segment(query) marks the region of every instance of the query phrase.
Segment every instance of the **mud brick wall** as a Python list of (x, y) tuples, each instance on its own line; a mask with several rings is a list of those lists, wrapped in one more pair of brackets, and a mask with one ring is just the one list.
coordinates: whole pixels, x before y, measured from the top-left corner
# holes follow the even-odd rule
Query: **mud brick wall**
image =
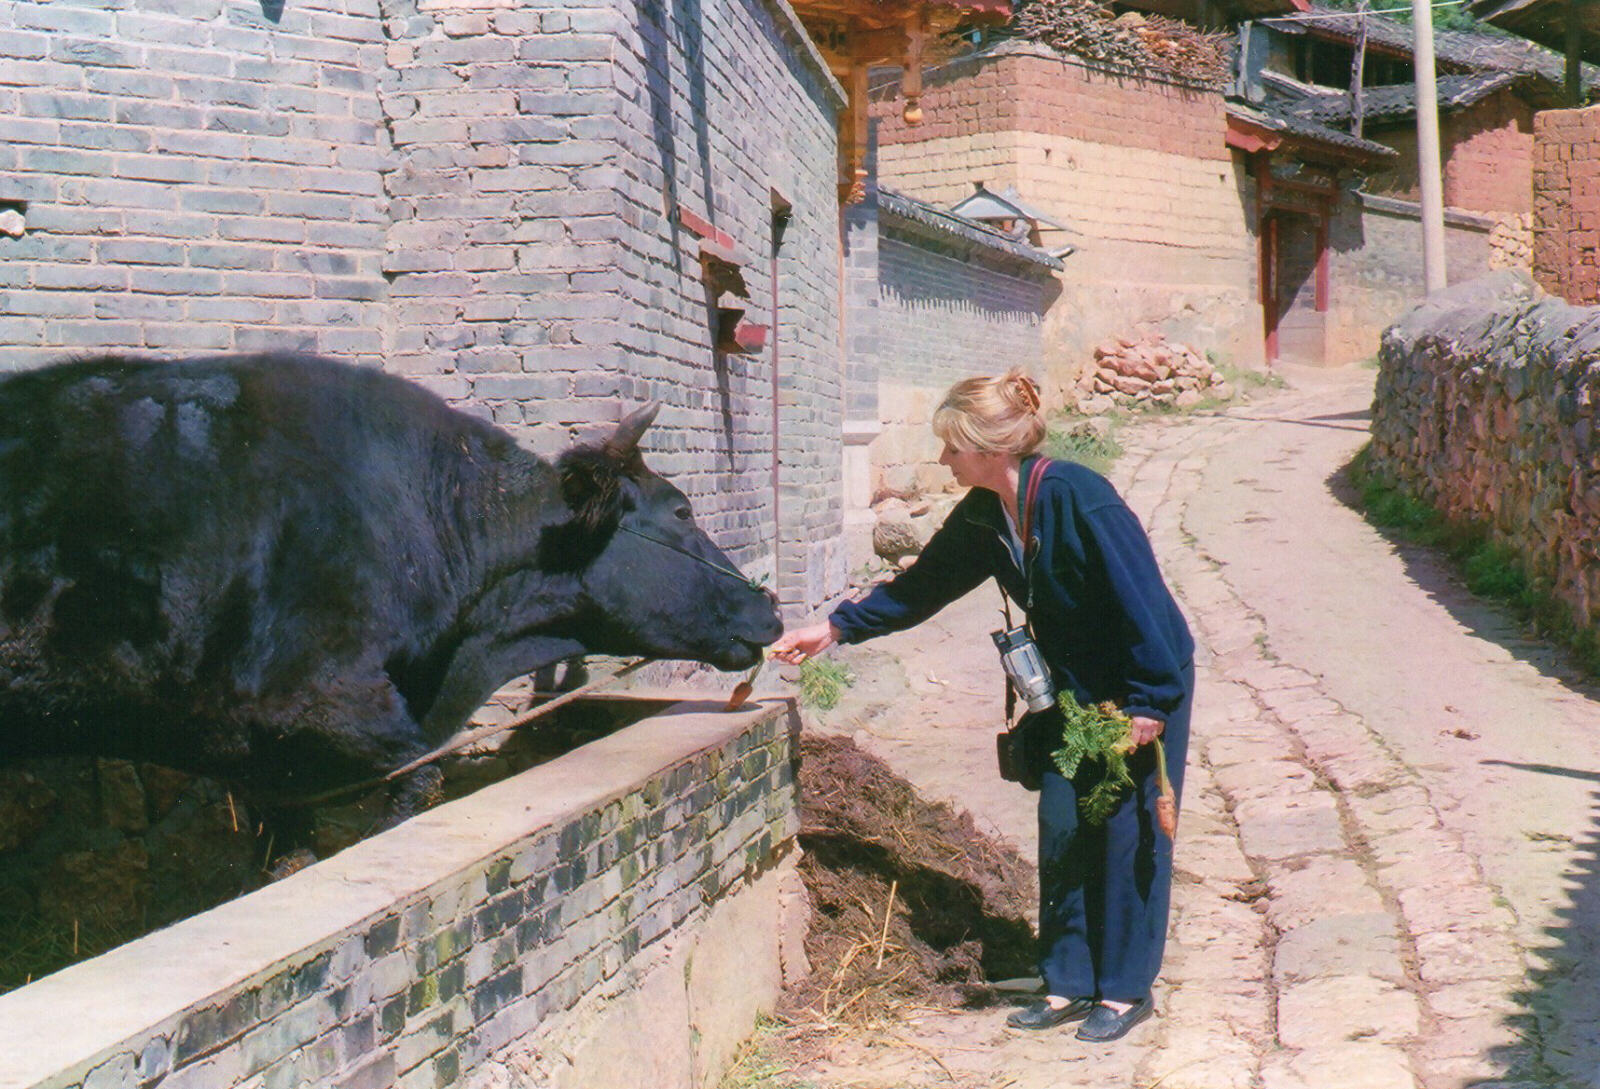
[(1110, 335), (1148, 327), (1245, 363), (1261, 358), (1261, 312), (1254, 294), (1255, 251), (1240, 192), (1240, 172), (1225, 144), (1226, 123), (1221, 93), (1106, 71), (1036, 45), (1012, 42), (983, 56), (927, 74), (920, 127), (903, 124), (897, 84), (883, 89), (873, 108), (878, 119), (882, 184), (945, 206), (962, 199), (978, 181), (997, 191), (1013, 185), (1026, 201), (1078, 232), (1045, 234), (1047, 247), (1070, 242), (1079, 249), (1065, 260), (1061, 294), (1047, 321), (1043, 349), (1063, 391), (1091, 361), (1092, 347)]
[(338, 1085), (430, 1089), (451, 1085), (650, 1086), (687, 1089), (712, 1082), (758, 1014), (775, 1000), (784, 968), (802, 964), (800, 904), (790, 854), (798, 826), (794, 797), (793, 704), (773, 700), (732, 715), (685, 703), (563, 758), (434, 810), (261, 891), (0, 997), (0, 1085), (41, 1087)]
[(1533, 166), (1534, 212), (1533, 277), (1542, 288), (1574, 305), (1600, 304), (1600, 187), (1596, 187), (1594, 164), (1600, 153), (1600, 106), (1583, 109), (1544, 111), (1535, 116)]
[[(174, 355), (203, 350), (305, 349), (385, 366), (502, 425), (543, 454), (595, 435), (617, 419), (619, 400), (661, 399), (665, 407), (646, 445), (654, 464), (698, 500), (702, 523), (740, 562), (777, 578), (786, 604), (815, 604), (844, 585), (836, 553), (841, 415), (835, 115), (843, 94), (785, 3), (761, 0), (645, 5), (616, 0), (508, 4), (483, 0), (128, 1), (0, 0), (0, 370), (108, 348)], [(776, 326), (767, 351), (735, 356), (713, 351), (716, 302), (703, 283), (696, 221), (731, 237), (749, 287), (748, 320)], [(774, 479), (774, 441), (786, 473)]]
[(1524, 274), (1507, 271), (1448, 289), (1406, 315), (1384, 334), (1372, 432), (1373, 464), (1447, 515), (1487, 525), (1496, 538), (1514, 547), (1532, 571), (1546, 580), (1571, 607), (1576, 623), (1600, 628), (1600, 435), (1595, 424), (1600, 392), (1600, 311), (1544, 296)]
[[(1442, 147), (1446, 152), (1442, 165), (1443, 200), (1447, 208), (1490, 214), (1505, 218), (1527, 215), (1532, 209), (1532, 175), (1535, 111), (1513, 90), (1504, 90), (1466, 108), (1451, 111), (1440, 118)], [(1412, 201), (1419, 200), (1415, 125), (1410, 124), (1366, 134), (1396, 149), (1399, 156), (1369, 178), (1365, 191)]]

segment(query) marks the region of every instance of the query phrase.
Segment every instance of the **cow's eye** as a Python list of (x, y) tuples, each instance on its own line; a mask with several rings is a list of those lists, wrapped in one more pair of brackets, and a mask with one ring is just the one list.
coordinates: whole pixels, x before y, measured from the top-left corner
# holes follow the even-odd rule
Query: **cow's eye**
[(678, 519), (684, 521), (691, 521), (693, 516), (691, 509), (688, 505), (680, 505), (674, 512)]

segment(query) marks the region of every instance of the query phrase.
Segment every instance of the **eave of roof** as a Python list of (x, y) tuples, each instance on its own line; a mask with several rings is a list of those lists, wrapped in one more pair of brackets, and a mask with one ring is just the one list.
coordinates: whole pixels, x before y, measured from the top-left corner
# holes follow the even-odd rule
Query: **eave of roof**
[(1056, 270), (1064, 268), (1061, 260), (1024, 242), (1019, 241), (976, 221), (965, 218), (926, 202), (879, 186), (878, 193), (879, 212), (931, 231), (960, 239), (965, 242), (998, 252), (1014, 259)]
[[(1270, 104), (1273, 112), (1327, 125), (1347, 123), (1351, 115), (1352, 102), (1348, 92), (1288, 85), (1287, 81), (1273, 81), (1271, 73), (1263, 73), (1264, 82), (1272, 84), (1280, 100)], [(1463, 109), (1482, 101), (1500, 90), (1525, 85), (1536, 78), (1517, 72), (1493, 71), (1461, 75), (1439, 76), (1437, 82), (1439, 107), (1446, 111)], [(1399, 120), (1413, 116), (1416, 110), (1415, 84), (1364, 86), (1362, 98), (1362, 118), (1370, 121)]]
[(1347, 162), (1368, 162), (1395, 157), (1399, 153), (1385, 145), (1351, 135), (1306, 119), (1283, 114), (1269, 107), (1249, 105), (1231, 100), (1226, 103), (1230, 145), (1247, 151), (1276, 149), (1287, 143), (1293, 149)]

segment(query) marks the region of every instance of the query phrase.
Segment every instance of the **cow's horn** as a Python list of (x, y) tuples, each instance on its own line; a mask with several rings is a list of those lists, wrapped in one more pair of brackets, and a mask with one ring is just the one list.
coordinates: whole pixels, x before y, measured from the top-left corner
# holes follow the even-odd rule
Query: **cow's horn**
[(619, 423), (614, 433), (604, 444), (606, 448), (614, 453), (625, 455), (633, 453), (636, 449), (639, 439), (654, 419), (661, 407), (659, 401), (651, 401), (623, 418)]

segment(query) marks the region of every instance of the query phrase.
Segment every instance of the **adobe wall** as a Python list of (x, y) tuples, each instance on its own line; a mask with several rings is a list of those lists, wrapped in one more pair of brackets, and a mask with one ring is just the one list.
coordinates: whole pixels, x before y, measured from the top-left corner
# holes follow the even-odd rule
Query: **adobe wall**
[[(619, 400), (661, 399), (666, 407), (646, 444), (653, 463), (697, 499), (703, 525), (747, 567), (773, 572), (787, 604), (812, 605), (844, 584), (837, 552), (840, 406), (835, 112), (842, 94), (785, 4), (774, 0), (712, 0), (684, 9), (609, 0), (527, 6), (492, 0), (133, 0), (116, 6), (0, 0), (0, 216), (0, 289), (0, 368), (31, 366), (72, 353), (111, 349), (170, 354), (215, 350), (302, 349), (386, 366), (507, 427), (545, 454), (616, 421)], [(777, 261), (777, 349), (732, 356), (712, 351), (715, 310), (698, 262), (704, 226), (730, 239), (745, 269), (751, 321), (770, 324)], [(774, 258), (774, 192), (793, 207)], [(773, 479), (775, 430), (788, 476)]]
[(1203, 350), (1213, 349), (1237, 362), (1258, 363), (1261, 351), (1261, 313), (1254, 289), (1255, 251), (1241, 196), (1241, 175), (1226, 146), (1222, 96), (1216, 92), (1099, 71), (1035, 45), (1012, 43), (982, 57), (952, 64), (925, 77), (924, 124), (912, 129), (899, 120), (900, 101), (886, 97), (874, 107), (880, 118), (880, 169), (883, 183), (946, 206), (970, 194), (977, 181), (997, 191), (1013, 184), (1023, 199), (1076, 232), (1045, 234), (1046, 246), (1074, 243), (1079, 251), (1065, 258), (1061, 293), (1046, 327), (1046, 350), (1052, 365), (1071, 378), (1089, 361), (1093, 345), (1113, 333), (1154, 326)]
[(1600, 327), (1594, 307), (1576, 307), (1542, 294), (1524, 274), (1508, 271), (1450, 288), (1408, 313), (1384, 334), (1372, 429), (1372, 463), (1448, 516), (1485, 524), (1496, 539), (1513, 547), (1533, 573), (1545, 579), (1570, 607), (1576, 623), (1600, 631), (1600, 436), (1595, 425), (1600, 392)]
[[(1419, 204), (1393, 198), (1357, 194), (1341, 202), (1329, 230), (1331, 295), (1326, 328), (1329, 361), (1340, 363), (1375, 359), (1385, 328), (1426, 294), (1419, 254), (1423, 243)], [(1494, 218), (1446, 210), (1445, 219), (1446, 283), (1455, 284), (1471, 280), (1496, 267), (1499, 224)]]
[(188, 1089), (309, 1084), (410, 1089), (540, 1086), (550, 1089), (615, 1089), (623, 1085), (700, 1089), (713, 1085), (758, 1015), (774, 1004), (786, 972), (803, 971), (804, 894), (795, 871), (795, 709), (790, 701), (767, 701), (727, 714), (718, 703), (683, 703), (569, 754), (412, 819), (285, 880), (0, 997), (0, 1085), (59, 1089), (133, 1085)]
[(1600, 106), (1581, 109), (1543, 111), (1535, 116), (1533, 177), (1534, 205), (1533, 278), (1542, 288), (1574, 305), (1600, 304), (1600, 190), (1594, 165), (1600, 154)]

